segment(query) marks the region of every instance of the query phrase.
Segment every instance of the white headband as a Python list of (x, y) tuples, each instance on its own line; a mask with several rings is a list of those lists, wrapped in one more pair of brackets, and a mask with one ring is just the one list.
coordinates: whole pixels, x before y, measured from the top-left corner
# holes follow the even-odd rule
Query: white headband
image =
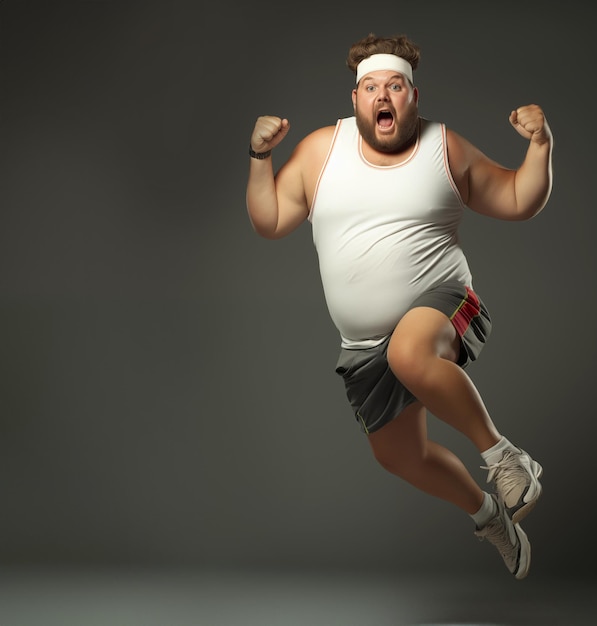
[(394, 70), (404, 75), (413, 83), (413, 75), (412, 66), (405, 59), (393, 54), (375, 54), (366, 58), (359, 63), (357, 67), (356, 78), (357, 85), (364, 75), (374, 71), (383, 70)]

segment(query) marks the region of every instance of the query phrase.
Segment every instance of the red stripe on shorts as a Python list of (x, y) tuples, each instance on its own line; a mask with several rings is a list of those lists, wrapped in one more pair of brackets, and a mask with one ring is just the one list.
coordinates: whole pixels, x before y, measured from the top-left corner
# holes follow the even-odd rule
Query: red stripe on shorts
[(465, 333), (474, 317), (478, 315), (480, 311), (480, 305), (479, 300), (475, 293), (470, 288), (466, 287), (467, 295), (462, 301), (450, 319), (451, 320), (459, 335), (462, 337)]

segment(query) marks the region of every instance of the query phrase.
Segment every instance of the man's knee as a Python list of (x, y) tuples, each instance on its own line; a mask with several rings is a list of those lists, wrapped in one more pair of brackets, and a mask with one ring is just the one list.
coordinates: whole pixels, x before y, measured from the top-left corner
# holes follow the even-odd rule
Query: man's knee
[(422, 347), (419, 339), (407, 333), (397, 329), (391, 339), (388, 348), (387, 357), (389, 366), (396, 377), (406, 385), (410, 382), (417, 381), (425, 373), (424, 360), (425, 351)]
[(460, 339), (449, 319), (442, 312), (432, 309), (424, 307), (410, 310), (401, 320), (394, 331), (389, 344), (387, 356), (390, 367), (396, 376), (406, 385), (416, 383), (423, 382), (429, 370), (429, 359), (441, 358), (454, 361), (458, 359), (460, 348)]

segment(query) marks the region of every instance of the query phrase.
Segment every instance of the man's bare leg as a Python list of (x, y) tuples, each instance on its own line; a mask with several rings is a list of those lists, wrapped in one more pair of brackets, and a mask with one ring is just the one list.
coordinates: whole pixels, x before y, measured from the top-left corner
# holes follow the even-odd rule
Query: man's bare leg
[(476, 388), (464, 370), (457, 365), (460, 347), (460, 339), (450, 320), (440, 311), (427, 307), (418, 307), (408, 312), (398, 324), (389, 343), (387, 356), (390, 367), (397, 377), (431, 413), (461, 432), (470, 439), (482, 455), (489, 471), (488, 480), (494, 482), (512, 520), (516, 523), (523, 519), (534, 507), (542, 492), (541, 482), (542, 467), (523, 450), (515, 446), (500, 434), (492, 420)]
[(482, 539), (486, 539), (496, 547), (509, 571), (517, 578), (525, 578), (530, 566), (530, 545), (525, 533), (518, 524), (514, 525), (508, 516), (503, 503), (480, 489), (463, 464), (451, 451), (427, 438), (426, 409), (420, 402), (415, 402), (402, 411), (400, 415), (377, 431), (369, 434), (368, 439), (376, 459), (384, 468), (420, 490), (454, 504), (469, 514), (476, 524), (475, 534)]
[(458, 457), (446, 448), (427, 439), (426, 408), (419, 402), (415, 402), (407, 407), (400, 415), (377, 431), (370, 434), (368, 439), (376, 459), (386, 470), (401, 478), (418, 489), (452, 503), (471, 515), (477, 512), (483, 503), (484, 494)]
[(478, 391), (465, 371), (456, 364), (460, 348), (460, 339), (450, 320), (440, 311), (425, 307), (420, 307), (411, 310), (405, 315), (395, 329), (388, 348), (388, 362), (395, 375), (431, 413), (467, 436), (481, 453), (500, 441), (501, 435), (493, 422)]

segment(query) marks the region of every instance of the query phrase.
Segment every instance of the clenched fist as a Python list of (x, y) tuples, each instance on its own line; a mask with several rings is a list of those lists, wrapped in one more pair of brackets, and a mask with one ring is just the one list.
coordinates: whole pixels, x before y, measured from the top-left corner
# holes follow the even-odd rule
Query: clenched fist
[(512, 125), (522, 137), (537, 143), (542, 144), (551, 140), (551, 132), (544, 114), (541, 108), (538, 105), (532, 104), (530, 105), (522, 106), (511, 112), (509, 120)]
[(250, 141), (251, 147), (255, 152), (260, 153), (270, 150), (277, 146), (284, 138), (290, 129), (290, 125), (287, 119), (274, 116), (260, 116), (257, 119)]

